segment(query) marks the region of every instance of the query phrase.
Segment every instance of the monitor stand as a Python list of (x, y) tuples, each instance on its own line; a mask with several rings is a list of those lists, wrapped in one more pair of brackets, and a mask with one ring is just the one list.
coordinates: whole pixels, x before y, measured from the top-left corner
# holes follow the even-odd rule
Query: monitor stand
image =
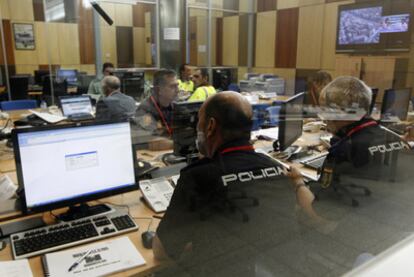
[(55, 217), (61, 221), (65, 221), (65, 222), (74, 220), (99, 214), (105, 213), (113, 211), (113, 209), (107, 205), (106, 204), (102, 204), (90, 206), (85, 203), (83, 203), (77, 206), (70, 206), (68, 211), (64, 213), (57, 216)]

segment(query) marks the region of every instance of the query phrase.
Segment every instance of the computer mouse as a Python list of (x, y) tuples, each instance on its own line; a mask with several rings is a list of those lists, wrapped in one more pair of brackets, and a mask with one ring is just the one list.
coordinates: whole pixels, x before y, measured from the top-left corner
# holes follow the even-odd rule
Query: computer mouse
[(148, 249), (152, 249), (152, 245), (153, 239), (155, 235), (155, 232), (153, 231), (144, 231), (141, 236), (144, 247)]

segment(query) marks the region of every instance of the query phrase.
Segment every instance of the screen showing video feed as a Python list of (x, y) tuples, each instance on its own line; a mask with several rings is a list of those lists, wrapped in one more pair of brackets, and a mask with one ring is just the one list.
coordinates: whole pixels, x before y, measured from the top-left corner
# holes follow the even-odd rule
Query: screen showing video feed
[(406, 14), (391, 15), (383, 16), (383, 8), (379, 6), (380, 7), (373, 7), (348, 10), (344, 10), (340, 12), (339, 30), (338, 37), (338, 45), (345, 45), (370, 44), (376, 44), (380, 43), (382, 33), (396, 33), (407, 32), (409, 29), (410, 15)]

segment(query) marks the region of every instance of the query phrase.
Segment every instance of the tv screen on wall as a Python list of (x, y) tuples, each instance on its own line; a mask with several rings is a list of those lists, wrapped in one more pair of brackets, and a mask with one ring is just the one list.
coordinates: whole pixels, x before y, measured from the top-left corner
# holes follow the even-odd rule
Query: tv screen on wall
[(409, 51), (410, 46), (412, 19), (412, 9), (410, 1), (402, 0), (386, 0), (384, 1), (371, 1), (357, 4), (345, 5), (339, 6), (336, 48), (337, 52), (355, 52), (359, 51), (363, 52), (382, 51)]

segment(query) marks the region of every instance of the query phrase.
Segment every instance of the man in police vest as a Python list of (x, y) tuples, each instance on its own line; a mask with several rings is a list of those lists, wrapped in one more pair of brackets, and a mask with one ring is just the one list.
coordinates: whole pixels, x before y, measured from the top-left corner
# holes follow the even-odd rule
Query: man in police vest
[(192, 94), (188, 100), (189, 101), (205, 101), (208, 97), (212, 96), (217, 93), (216, 92), (215, 88), (209, 84), (209, 76), (208, 71), (205, 67), (201, 69), (196, 69), (193, 75), (193, 81), (196, 89)]
[[(252, 124), (252, 107), (240, 94), (233, 92), (222, 92), (211, 97), (204, 103), (199, 112), (197, 143), (200, 153), (205, 157), (181, 170), (180, 177), (169, 206), (159, 225), (153, 243), (154, 256), (158, 259), (169, 257), (177, 262), (175, 270), (184, 271), (191, 276), (215, 276), (214, 270), (223, 270), (228, 265), (225, 261), (237, 254), (237, 267), (244, 276), (256, 276), (257, 271), (270, 272), (269, 276), (276, 275), (275, 269), (280, 262), (277, 258), (266, 261), (261, 259), (261, 250), (255, 249), (252, 245), (273, 246), (291, 239), (296, 241), (301, 238), (297, 232), (297, 222), (293, 212), (295, 204), (295, 195), (306, 203), (313, 195), (298, 176), (291, 173), (293, 182), (284, 176), (284, 169), (272, 159), (263, 154), (256, 153), (249, 141)], [(224, 266), (212, 269), (211, 263)], [(170, 272), (166, 275), (178, 276), (177, 272)], [(298, 257), (302, 249), (298, 243)]]
[[(333, 117), (326, 121), (328, 130), (333, 134), (331, 141), (331, 145), (325, 166), (322, 182), (326, 185), (339, 182), (339, 177), (349, 176), (357, 178), (386, 180), (390, 178), (396, 172), (390, 172), (393, 167), (386, 163), (382, 162), (385, 156), (390, 157), (390, 163), (397, 161), (398, 152), (409, 149), (409, 145), (396, 134), (388, 130), (370, 117), (367, 113), (368, 112), (372, 96), (371, 89), (363, 82), (355, 77), (343, 76), (336, 79), (327, 85), (321, 92), (320, 101), (321, 105), (335, 108), (342, 111), (348, 111), (350, 116), (355, 115), (353, 119), (349, 118), (345, 120)], [(362, 108), (366, 113), (360, 117), (355, 111)]]

